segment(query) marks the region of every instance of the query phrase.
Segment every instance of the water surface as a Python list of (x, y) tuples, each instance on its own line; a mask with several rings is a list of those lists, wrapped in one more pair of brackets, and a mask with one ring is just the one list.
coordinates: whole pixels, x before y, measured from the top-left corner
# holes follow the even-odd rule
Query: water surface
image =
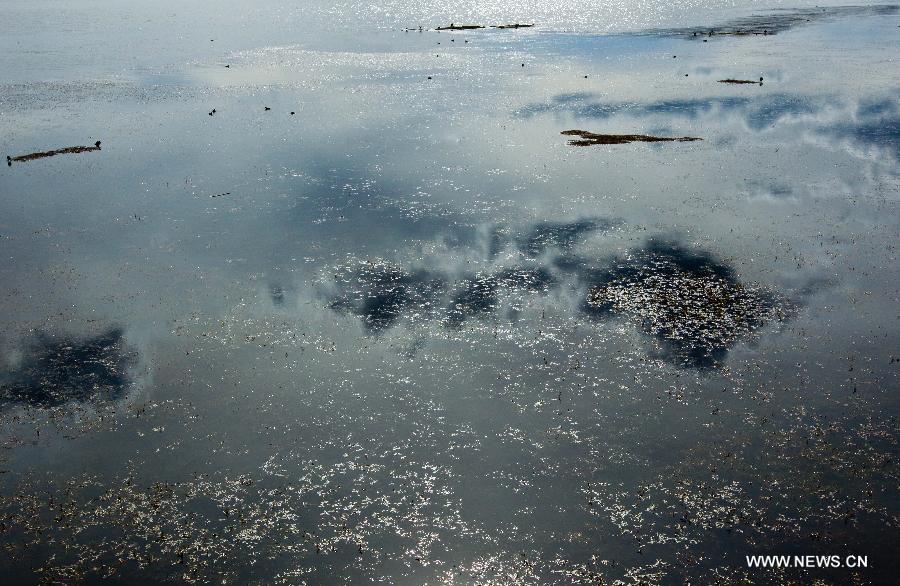
[[(0, 529), (4, 553), (0, 567), (16, 583), (236, 583), (559, 584), (804, 583), (891, 583), (897, 574), (897, 341), (898, 7), (882, 5), (698, 2), (367, 3), (168, 3), (140, 6), (81, 0), (0, 3), (0, 147), (10, 157), (103, 141), (100, 150), (13, 163), (0, 169)], [(867, 570), (747, 569), (745, 554), (868, 555)], [(566, 131), (703, 138), (698, 141), (571, 146)], [(536, 23), (528, 29), (435, 32), (449, 24)], [(763, 80), (734, 86), (720, 79)]]

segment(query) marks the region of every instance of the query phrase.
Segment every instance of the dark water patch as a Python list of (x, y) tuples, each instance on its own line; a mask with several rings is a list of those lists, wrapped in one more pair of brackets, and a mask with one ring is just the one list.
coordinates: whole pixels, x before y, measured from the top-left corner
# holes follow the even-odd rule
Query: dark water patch
[(572, 139), (567, 142), (572, 146), (586, 146), (603, 145), (626, 144), (634, 142), (689, 142), (702, 140), (701, 138), (695, 137), (663, 137), (647, 135), (633, 134), (599, 134), (582, 130), (568, 130), (560, 133), (569, 136), (579, 136), (581, 139)]
[(665, 115), (693, 119), (716, 110), (731, 111), (744, 108), (751, 104), (751, 99), (746, 97), (669, 99), (652, 102), (600, 102), (595, 94), (585, 93), (566, 93), (553, 97), (549, 102), (529, 104), (514, 112), (518, 117), (526, 118), (551, 113), (570, 115), (579, 118), (606, 120), (618, 115), (625, 114), (637, 117), (643, 117), (651, 115)]
[(500, 285), (497, 278), (492, 275), (478, 275), (465, 282), (459, 291), (454, 295), (448, 310), (447, 324), (454, 327), (462, 325), (468, 317), (492, 313), (497, 309), (498, 301), (498, 290)]
[(818, 277), (812, 277), (806, 280), (797, 290), (796, 294), (800, 303), (815, 295), (834, 288), (837, 283), (833, 278), (820, 276)]
[(563, 94), (552, 99), (546, 103), (525, 105), (515, 113), (524, 118), (553, 113), (572, 116), (576, 118), (607, 120), (619, 115), (625, 115), (641, 118), (659, 116), (692, 120), (711, 115), (736, 115), (743, 119), (749, 128), (756, 131), (764, 130), (787, 117), (821, 112), (825, 107), (837, 105), (834, 101), (826, 98), (787, 94), (774, 94), (757, 98), (739, 97), (726, 97), (664, 100), (645, 103), (634, 103), (622, 102), (604, 103), (584, 95)]
[(856, 115), (858, 118), (867, 119), (882, 117), (882, 116), (897, 115), (900, 111), (900, 100), (894, 97), (888, 98), (869, 98), (861, 100), (857, 108)]
[(690, 250), (674, 242), (653, 240), (598, 274), (599, 279), (589, 286), (584, 311), (595, 317), (623, 316), (632, 320), (643, 332), (656, 338), (662, 346), (662, 358), (679, 365), (696, 368), (710, 368), (720, 365), (736, 343), (767, 323), (786, 317), (785, 305), (778, 296), (762, 288), (740, 282), (731, 267), (705, 252)]
[(819, 126), (815, 130), (819, 136), (838, 141), (844, 141), (863, 149), (872, 149), (885, 153), (895, 161), (900, 159), (900, 100), (895, 95), (877, 96), (862, 98), (847, 114), (841, 121)]
[(357, 266), (338, 270), (334, 276), (335, 283), (339, 285), (340, 293), (330, 302), (330, 308), (341, 313), (347, 313), (361, 317), (365, 326), (370, 333), (378, 333), (391, 327), (404, 315), (418, 310), (428, 313), (434, 311), (435, 304), (447, 285), (442, 276), (428, 271), (407, 272), (400, 268), (386, 263), (374, 262), (362, 263)]
[(656, 339), (658, 347), (651, 354), (678, 366), (702, 369), (716, 368), (724, 363), (730, 349), (768, 323), (785, 320), (795, 305), (781, 295), (760, 286), (740, 282), (732, 266), (701, 250), (690, 249), (674, 241), (652, 239), (624, 257), (592, 259), (569, 252), (580, 236), (607, 224), (585, 220), (571, 223), (543, 223), (535, 225), (518, 243), (522, 252), (534, 259), (551, 245), (562, 252), (552, 258), (524, 266), (489, 269), (474, 275), (457, 275), (444, 271), (409, 271), (382, 263), (360, 263), (360, 267), (336, 270), (334, 277), (338, 293), (330, 298), (329, 308), (337, 312), (359, 316), (370, 333), (380, 333), (404, 319), (409, 323), (438, 322), (449, 328), (461, 328), (470, 318), (493, 319), (508, 305), (506, 315), (515, 322), (521, 313), (520, 295), (543, 295), (555, 290), (586, 291), (580, 312), (599, 321), (620, 316), (633, 322), (639, 330)]
[(900, 116), (890, 117), (890, 118), (852, 123), (841, 123), (825, 128), (821, 133), (840, 139), (848, 139), (852, 142), (863, 147), (872, 147), (883, 150), (889, 153), (896, 159), (900, 159)]
[(747, 108), (744, 114), (745, 121), (751, 130), (759, 131), (771, 127), (784, 118), (794, 116), (815, 114), (821, 111), (825, 105), (807, 97), (791, 95), (779, 94), (762, 101), (754, 107)]
[(771, 181), (766, 181), (748, 180), (747, 185), (750, 191), (751, 197), (761, 197), (784, 201), (795, 197), (794, 189), (790, 184)]
[[(420, 320), (436, 320), (452, 326), (460, 326), (468, 317), (495, 313), (502, 294), (546, 292), (558, 284), (550, 266), (536, 265), (492, 268), (472, 276), (463, 271), (426, 269), (412, 271), (378, 259), (336, 268), (331, 276), (333, 285), (327, 295), (329, 308), (337, 312), (361, 317), (369, 333), (377, 333), (392, 327), (404, 316)], [(615, 227), (621, 221), (600, 217), (560, 222), (547, 221), (535, 223), (520, 232), (501, 225), (491, 226), (487, 229), (460, 229), (443, 238), (443, 243), (455, 249), (471, 246), (484, 246), (487, 259), (493, 261), (512, 243), (517, 251), (529, 259), (535, 259), (551, 248), (567, 256), (585, 235)], [(270, 292), (275, 305), (284, 303), (284, 293)]]
[[(333, 277), (337, 292), (329, 297), (328, 307), (336, 312), (358, 316), (369, 333), (381, 333), (405, 319), (410, 324), (429, 322), (460, 329), (471, 318), (492, 319), (503, 313), (514, 322), (520, 317), (522, 295), (541, 295), (556, 291), (586, 291), (579, 311), (598, 321), (620, 316), (633, 322), (639, 330), (655, 339), (658, 347), (650, 353), (677, 366), (705, 369), (721, 366), (733, 346), (769, 323), (785, 320), (796, 305), (765, 287), (740, 282), (731, 265), (702, 250), (690, 249), (674, 241), (653, 239), (624, 257), (591, 258), (571, 252), (582, 235), (614, 225), (608, 219), (584, 219), (571, 222), (543, 222), (534, 225), (515, 241), (521, 253), (531, 260), (525, 265), (487, 269), (474, 275), (432, 270), (409, 271), (383, 262), (363, 262), (349, 268), (337, 269)], [(551, 247), (559, 253), (545, 259), (542, 254)]]
[(501, 253), (509, 238), (507, 231), (503, 226), (494, 226), (490, 228), (487, 238), (488, 258), (492, 260), (496, 258)]
[(55, 337), (44, 333), (38, 333), (28, 347), (21, 365), (5, 377), (6, 381), (0, 388), (0, 405), (25, 405), (41, 408), (57, 407), (68, 403), (109, 402), (125, 397), (131, 382), (130, 369), (136, 362), (136, 353), (127, 347), (121, 328), (113, 328), (94, 337), (80, 339)]
[(63, 154), (77, 154), (101, 150), (101, 141), (97, 140), (93, 146), (79, 146), (62, 148), (49, 151), (37, 152), (14, 157), (7, 155), (7, 163), (10, 167), (13, 162), (25, 162)]
[(502, 292), (522, 292), (537, 293), (548, 292), (557, 281), (552, 274), (544, 268), (508, 268), (492, 274), (480, 275), (467, 279), (457, 292), (450, 303), (445, 323), (452, 327), (459, 327), (470, 317), (494, 314), (499, 308), (500, 302), (499, 297)]
[(423, 270), (410, 272), (389, 264), (373, 262), (336, 270), (333, 277), (338, 292), (331, 297), (328, 307), (336, 312), (360, 317), (367, 331), (374, 334), (382, 332), (397, 324), (402, 317), (414, 322), (426, 320), (437, 321), (451, 327), (460, 327), (469, 317), (493, 315), (499, 308), (501, 295), (513, 293), (545, 293), (556, 284), (556, 280), (549, 270), (541, 267), (518, 267), (504, 268), (471, 276), (454, 277), (440, 272)]
[(629, 114), (640, 116), (655, 115), (661, 115), (693, 119), (717, 109), (727, 112), (738, 110), (747, 107), (750, 103), (749, 99), (738, 97), (720, 98), (673, 99), (653, 102), (638, 106), (633, 113), (629, 110)]
[(582, 237), (597, 231), (609, 230), (615, 226), (617, 222), (604, 218), (587, 218), (568, 222), (542, 222), (535, 224), (527, 234), (518, 240), (518, 247), (520, 251), (531, 257), (536, 257), (551, 247), (559, 248), (567, 251), (572, 249)]
[(285, 289), (280, 285), (272, 284), (269, 288), (270, 297), (274, 305), (279, 306), (284, 305), (285, 301)]

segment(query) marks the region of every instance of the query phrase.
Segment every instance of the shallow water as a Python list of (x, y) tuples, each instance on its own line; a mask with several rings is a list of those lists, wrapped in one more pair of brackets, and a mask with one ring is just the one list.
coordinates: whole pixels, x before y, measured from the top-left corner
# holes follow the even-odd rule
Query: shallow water
[[(0, 3), (0, 148), (12, 157), (102, 142), (101, 149), (10, 163), (0, 169), (0, 499), (1, 569), (17, 583), (327, 583), (564, 584), (799, 583), (892, 583), (897, 575), (897, 313), (898, 160), (897, 7), (711, 2), (438, 4), (406, 2), (291, 5), (277, 2), (126, 6), (103, 1)], [(868, 569), (749, 569), (745, 554), (866, 555)], [(570, 146), (568, 131), (703, 139), (692, 141)], [(448, 24), (536, 23), (533, 29), (435, 32)], [(735, 86), (720, 79), (762, 80)]]

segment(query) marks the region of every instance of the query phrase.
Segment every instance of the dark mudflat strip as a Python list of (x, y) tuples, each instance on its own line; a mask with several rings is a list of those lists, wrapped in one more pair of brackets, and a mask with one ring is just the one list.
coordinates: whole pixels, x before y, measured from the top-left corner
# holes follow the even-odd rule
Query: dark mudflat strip
[(487, 27), (481, 25), (456, 25), (452, 23), (446, 27), (437, 27), (433, 30), (441, 31), (442, 30), (465, 30), (482, 29)]
[(706, 36), (710, 37), (715, 36), (747, 36), (754, 35), (763, 36), (774, 35), (777, 33), (777, 29), (770, 30), (766, 28), (755, 29), (753, 28), (736, 28), (734, 29), (725, 29), (711, 30), (707, 33), (701, 32), (694, 32), (692, 37), (702, 36)]
[[(489, 28), (483, 25), (457, 25), (452, 22), (449, 26), (441, 27), (437, 27), (433, 30), (439, 31), (448, 30), (472, 30)], [(515, 23), (513, 24), (491, 25), (490, 28), (497, 29), (509, 29), (530, 28), (535, 26), (535, 24), (525, 24)], [(410, 31), (414, 29), (406, 29)]]
[(759, 81), (750, 80), (732, 79), (725, 79), (717, 81), (720, 83), (737, 84), (757, 84), (762, 85), (762, 79)]
[(569, 140), (568, 144), (572, 146), (586, 146), (601, 145), (624, 144), (634, 142), (689, 142), (703, 140), (702, 138), (694, 137), (663, 137), (635, 134), (598, 134), (582, 130), (567, 130), (560, 133), (569, 136), (580, 136), (580, 140), (577, 139)]
[(32, 153), (15, 157), (7, 156), (7, 162), (10, 167), (13, 162), (25, 162), (42, 158), (55, 156), (62, 154), (76, 154), (101, 150), (101, 141), (97, 141), (93, 146), (80, 146), (70, 147), (48, 151)]
[(900, 5), (893, 4), (883, 5), (816, 7), (794, 9), (776, 9), (760, 14), (751, 15), (730, 20), (724, 23), (703, 28), (675, 28), (650, 31), (645, 34), (686, 37), (691, 40), (706, 40), (710, 37), (721, 37), (772, 36), (802, 26), (817, 23), (834, 21), (842, 18), (880, 16), (896, 16), (900, 10)]

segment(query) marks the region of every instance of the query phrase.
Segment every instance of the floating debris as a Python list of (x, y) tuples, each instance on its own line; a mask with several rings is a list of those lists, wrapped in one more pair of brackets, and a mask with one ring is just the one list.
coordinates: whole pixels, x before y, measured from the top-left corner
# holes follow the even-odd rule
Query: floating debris
[(694, 137), (662, 137), (646, 135), (632, 134), (599, 134), (581, 130), (567, 130), (560, 133), (569, 136), (581, 136), (580, 140), (574, 139), (567, 141), (570, 146), (583, 146), (625, 144), (633, 142), (689, 142), (703, 140), (702, 138)]
[(7, 156), (7, 163), (9, 167), (14, 162), (23, 162), (64, 154), (77, 154), (101, 150), (101, 141), (97, 140), (93, 146), (80, 146), (70, 147), (48, 151), (32, 153), (15, 157)]

